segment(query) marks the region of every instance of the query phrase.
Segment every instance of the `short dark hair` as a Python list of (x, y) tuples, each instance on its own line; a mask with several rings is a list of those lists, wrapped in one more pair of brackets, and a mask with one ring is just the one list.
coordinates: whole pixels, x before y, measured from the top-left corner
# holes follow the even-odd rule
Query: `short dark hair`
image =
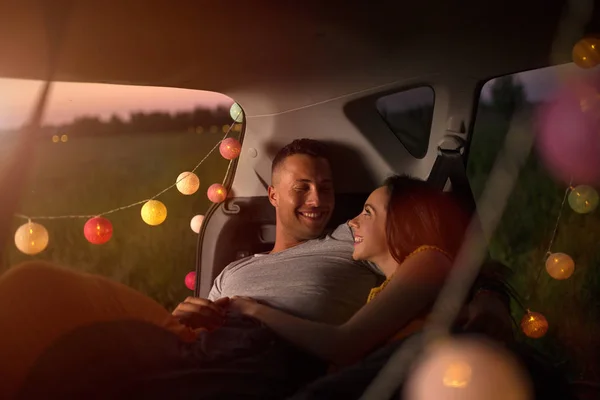
[(282, 163), (289, 157), (295, 155), (306, 155), (317, 158), (324, 158), (329, 164), (329, 155), (327, 146), (323, 143), (313, 139), (303, 138), (301, 139), (297, 139), (280, 149), (276, 155), (272, 163), (272, 176)]

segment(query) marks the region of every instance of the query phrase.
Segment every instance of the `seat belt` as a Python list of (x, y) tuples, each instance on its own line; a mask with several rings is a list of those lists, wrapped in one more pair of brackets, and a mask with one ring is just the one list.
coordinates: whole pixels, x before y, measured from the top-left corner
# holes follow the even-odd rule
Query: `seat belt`
[[(450, 135), (438, 146), (438, 155), (435, 161), (430, 174), (427, 180), (435, 187), (443, 191), (449, 181), (450, 181), (454, 195), (458, 197), (462, 204), (464, 204), (471, 216), (477, 218), (476, 209), (476, 203), (468, 179), (466, 172), (465, 163), (463, 158), (466, 142), (458, 136)], [(479, 277), (474, 283), (474, 287), (487, 288), (503, 295), (507, 308), (510, 309), (510, 297), (517, 298), (513, 293), (515, 293), (511, 286), (506, 283), (507, 276), (510, 274), (510, 269), (505, 265), (491, 259), (488, 249), (487, 261), (484, 261), (482, 271)], [(482, 274), (486, 276), (485, 283), (482, 287)], [(474, 293), (472, 292), (469, 297), (469, 301)]]
[(428, 180), (434, 187), (444, 190), (449, 179), (452, 186), (452, 191), (456, 196), (460, 198), (471, 216), (476, 210), (476, 203), (467, 177), (465, 163), (463, 158), (465, 147), (465, 140), (457, 136), (452, 135), (446, 137), (438, 147), (438, 154), (431, 171)]

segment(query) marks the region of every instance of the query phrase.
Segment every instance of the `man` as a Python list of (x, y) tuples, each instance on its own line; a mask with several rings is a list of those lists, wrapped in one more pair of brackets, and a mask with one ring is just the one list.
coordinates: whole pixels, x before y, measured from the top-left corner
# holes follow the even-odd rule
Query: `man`
[[(300, 317), (333, 324), (341, 324), (363, 306), (369, 292), (381, 279), (381, 275), (374, 265), (352, 260), (353, 238), (349, 226), (345, 223), (328, 235), (323, 234), (334, 208), (333, 178), (324, 145), (314, 140), (299, 139), (284, 147), (275, 157), (272, 167), (272, 184), (268, 190), (269, 199), (276, 211), (276, 241), (270, 254), (259, 254), (232, 263), (216, 278), (208, 299), (188, 298), (172, 312), (181, 322), (192, 327), (219, 327), (225, 320), (228, 296), (248, 296)], [(479, 324), (482, 316), (498, 316), (490, 320), (501, 322), (494, 326), (493, 333), (511, 332), (510, 318), (506, 306), (489, 286), (472, 300), (466, 311), (468, 323), (484, 332), (487, 326)], [(240, 344), (239, 338), (248, 326), (243, 324), (230, 327), (227, 322), (223, 327), (211, 333), (204, 334), (200, 342), (204, 353), (218, 352), (218, 357), (232, 358), (225, 356), (228, 352), (247, 355), (256, 362), (262, 357), (260, 352), (254, 352)], [(282, 364), (268, 367), (273, 369), (285, 369), (284, 362), (295, 363), (293, 351), (285, 357), (271, 359)], [(314, 374), (309, 374), (302, 379), (309, 380), (322, 371), (315, 366)], [(300, 379), (289, 385), (300, 385), (305, 382)], [(226, 335), (231, 335), (229, 340), (221, 340)], [(306, 368), (316, 365), (306, 362)], [(249, 340), (249, 347), (257, 341)], [(268, 340), (282, 341), (276, 337)]]

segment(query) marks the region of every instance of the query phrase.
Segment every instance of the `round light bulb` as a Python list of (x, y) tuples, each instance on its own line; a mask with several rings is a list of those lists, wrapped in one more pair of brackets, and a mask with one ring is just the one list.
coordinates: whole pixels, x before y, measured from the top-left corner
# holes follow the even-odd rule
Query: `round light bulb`
[(549, 325), (547, 319), (541, 313), (528, 311), (523, 317), (520, 324), (522, 330), (525, 335), (531, 338), (537, 339), (543, 337), (547, 333)]
[(208, 190), (207, 192), (207, 196), (210, 201), (214, 203), (220, 203), (224, 201), (226, 199), (227, 195), (227, 191), (224, 187), (223, 185), (216, 183), (212, 185), (211, 185)]
[(547, 259), (545, 264), (547, 272), (551, 277), (555, 279), (560, 280), (568, 279), (574, 272), (575, 264), (572, 258), (566, 254), (562, 253), (552, 253)]
[(434, 399), (438, 400), (461, 399), (467, 400), (484, 399), (497, 400), (504, 399), (527, 400), (532, 398), (532, 386), (527, 374), (510, 353), (493, 343), (481, 340), (461, 338), (447, 340), (428, 349), (409, 376), (404, 391), (404, 397), (413, 400), (425, 400)]
[(165, 205), (161, 202), (157, 200), (150, 200), (144, 204), (141, 210), (141, 216), (144, 222), (149, 225), (154, 226), (159, 225), (164, 222), (167, 216), (167, 209)]
[(191, 172), (183, 172), (177, 177), (176, 184), (177, 189), (184, 195), (191, 195), (195, 193), (199, 189), (200, 185), (200, 181), (197, 175)]
[(196, 282), (196, 272), (194, 271), (190, 272), (185, 276), (185, 286), (190, 290), (195, 290)]
[(90, 243), (98, 245), (106, 243), (111, 239), (113, 232), (113, 227), (111, 222), (107, 219), (103, 217), (95, 217), (90, 219), (85, 223), (84, 228), (84, 236)]
[(15, 234), (15, 246), (23, 253), (29, 255), (34, 255), (39, 253), (46, 249), (49, 241), (49, 234), (45, 227), (40, 224), (29, 221), (29, 222), (19, 227)]
[(570, 206), (574, 211), (578, 213), (583, 214), (589, 213), (593, 211), (597, 208), (599, 201), (599, 196), (595, 189), (589, 186), (585, 185), (580, 185), (576, 187), (569, 193), (568, 200)]
[(192, 231), (196, 233), (197, 234), (199, 233), (204, 219), (204, 215), (197, 215), (193, 217), (190, 223), (190, 224)]
[(241, 107), (238, 103), (235, 103), (231, 106), (230, 111), (230, 115), (233, 120), (238, 123), (242, 123), (244, 120), (244, 113)]
[(241, 143), (237, 140), (233, 138), (225, 138), (221, 143), (219, 149), (221, 156), (227, 160), (231, 160), (236, 158), (240, 155), (241, 151)]
[(572, 51), (572, 58), (574, 63), (579, 67), (587, 69), (592, 68), (600, 64), (600, 39), (593, 37), (584, 37), (575, 44)]

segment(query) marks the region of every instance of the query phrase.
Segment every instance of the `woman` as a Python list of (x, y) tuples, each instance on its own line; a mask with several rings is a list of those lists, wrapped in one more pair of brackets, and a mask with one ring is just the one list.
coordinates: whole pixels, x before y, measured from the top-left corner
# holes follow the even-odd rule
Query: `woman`
[(393, 176), (369, 196), (361, 214), (349, 222), (355, 238), (353, 259), (374, 262), (387, 278), (381, 286), (372, 290), (366, 305), (344, 324), (336, 326), (304, 320), (267, 306), (248, 298), (234, 297), (230, 304), (230, 309), (261, 321), (287, 340), (312, 353), (337, 365), (345, 365), (356, 361), (387, 341), (404, 338), (422, 328), (424, 321), (448, 274), (462, 241), (468, 222), (467, 215), (450, 195), (431, 188), (426, 182), (403, 176)]

